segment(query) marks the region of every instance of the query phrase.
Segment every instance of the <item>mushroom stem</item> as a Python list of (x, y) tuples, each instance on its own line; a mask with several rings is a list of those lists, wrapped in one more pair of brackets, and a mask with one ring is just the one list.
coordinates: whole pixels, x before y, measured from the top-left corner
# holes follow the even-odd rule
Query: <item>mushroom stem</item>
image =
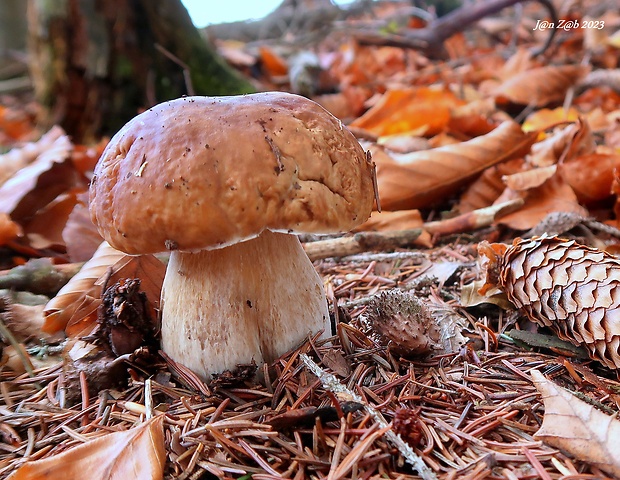
[(240, 364), (271, 362), (298, 345), (310, 334), (323, 330), (323, 337), (331, 334), (326, 297), (321, 280), (296, 236), (264, 230), (258, 237), (223, 248), (192, 253), (172, 252), (162, 290), (162, 349), (174, 360), (186, 366), (206, 380), (210, 380), (212, 374), (234, 369)]

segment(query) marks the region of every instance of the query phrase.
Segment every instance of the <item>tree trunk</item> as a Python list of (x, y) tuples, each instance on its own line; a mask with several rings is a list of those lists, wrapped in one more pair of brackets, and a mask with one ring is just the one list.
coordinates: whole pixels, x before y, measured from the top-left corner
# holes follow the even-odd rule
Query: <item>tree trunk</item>
[(17, 52), (23, 53), (26, 49), (26, 33), (27, 29), (26, 20), (26, 3), (22, 0), (2, 0), (0, 7), (0, 78), (4, 77), (4, 69), (12, 65), (16, 62), (12, 57)]
[(189, 94), (214, 95), (246, 93), (253, 90), (252, 86), (223, 62), (200, 36), (180, 0), (54, 0), (28, 0), (29, 48), (31, 55), (31, 72), (36, 96), (42, 107), (39, 122), (44, 129), (58, 123), (78, 142), (88, 142), (113, 133), (140, 111), (156, 103)]

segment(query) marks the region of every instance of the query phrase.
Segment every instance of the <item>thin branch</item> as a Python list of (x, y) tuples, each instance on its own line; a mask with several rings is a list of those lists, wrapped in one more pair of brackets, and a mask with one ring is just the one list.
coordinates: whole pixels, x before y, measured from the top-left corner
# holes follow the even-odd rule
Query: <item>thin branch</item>
[(343, 394), (350, 398), (354, 401), (363, 404), (366, 411), (372, 416), (382, 429), (386, 429), (385, 436), (401, 453), (406, 461), (416, 469), (421, 477), (425, 480), (438, 480), (435, 474), (401, 437), (392, 430), (389, 424), (384, 418), (381, 413), (365, 402), (360, 396), (343, 385), (339, 381), (335, 376), (325, 371), (311, 359), (308, 355), (301, 353), (300, 357), (302, 361), (311, 372), (320, 379), (324, 387), (330, 391), (337, 394)]

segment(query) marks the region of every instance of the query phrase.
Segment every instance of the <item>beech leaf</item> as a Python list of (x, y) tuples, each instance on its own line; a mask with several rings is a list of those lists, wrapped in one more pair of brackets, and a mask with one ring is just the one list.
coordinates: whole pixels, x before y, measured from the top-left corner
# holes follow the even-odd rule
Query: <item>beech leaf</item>
[(589, 72), (589, 67), (578, 65), (564, 65), (560, 66), (545, 66), (524, 71), (512, 77), (497, 87), (494, 93), (497, 103), (509, 102), (524, 105), (544, 106), (556, 102), (562, 102), (569, 88), (578, 83)]
[(432, 135), (436, 134), (444, 128), (450, 120), (452, 109), (465, 103), (449, 91), (426, 88), (412, 88), (410, 89), (388, 90), (378, 102), (363, 115), (352, 122), (351, 127), (361, 128), (381, 136), (407, 132), (416, 131), (421, 134)]
[(535, 134), (525, 134), (516, 122), (506, 121), (488, 134), (471, 140), (430, 150), (417, 152), (400, 156), (401, 164), (394, 161), (385, 161), (381, 155), (373, 155), (377, 168), (377, 176), (382, 208), (386, 210), (404, 210), (427, 207), (444, 200), (462, 186), (488, 167), (513, 157), (525, 154), (533, 143)]
[(64, 192), (75, 186), (78, 182), (78, 176), (70, 160), (70, 155), (73, 147), (67, 136), (63, 135), (57, 138), (49, 148), (39, 156), (34, 162), (23, 168), (15, 174), (0, 187), (0, 212), (10, 214), (14, 220), (29, 217)]
[(620, 458), (617, 454), (617, 450), (620, 443), (620, 421), (605, 414), (591, 405), (579, 399), (566, 390), (562, 388), (545, 378), (543, 374), (536, 370), (531, 370), (531, 375), (535, 386), (541, 394), (545, 409), (542, 426), (535, 435), (536, 438), (575, 457), (580, 460), (585, 461), (616, 477), (620, 477)]
[(0, 156), (0, 186), (22, 168), (30, 164), (40, 155), (51, 147), (55, 143), (58, 138), (63, 137), (67, 138), (61, 127), (54, 126), (36, 142), (28, 143), (21, 147), (15, 148)]
[(59, 454), (43, 459), (25, 463), (9, 476), (7, 480), (61, 480), (83, 478), (91, 480), (162, 480), (166, 456), (163, 426), (164, 415), (160, 415), (142, 424), (127, 430), (106, 434)]
[(86, 296), (93, 298), (99, 298), (101, 291), (101, 287), (94, 284), (105, 272), (119, 260), (125, 256), (125, 254), (111, 247), (107, 242), (103, 242), (89, 261), (85, 263), (81, 270), (60, 290), (56, 296), (49, 301), (45, 307), (44, 312), (46, 318), (43, 330), (49, 334), (63, 330)]

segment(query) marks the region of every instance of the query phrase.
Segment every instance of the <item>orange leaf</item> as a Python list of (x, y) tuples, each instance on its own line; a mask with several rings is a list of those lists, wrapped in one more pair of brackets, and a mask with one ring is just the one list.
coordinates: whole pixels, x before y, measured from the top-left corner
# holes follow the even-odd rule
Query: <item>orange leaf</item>
[(9, 242), (13, 240), (19, 235), (21, 234), (21, 230), (20, 226), (16, 223), (12, 221), (8, 215), (4, 213), (0, 213), (0, 246), (4, 246)]
[(579, 119), (574, 123), (570, 124), (563, 128), (557, 130), (554, 134), (543, 140), (533, 145), (531, 153), (528, 159), (530, 164), (537, 167), (544, 167), (554, 164), (560, 160), (567, 161), (576, 156), (590, 153), (594, 151), (596, 145), (589, 125), (584, 119)]
[(458, 206), (457, 211), (463, 213), (492, 205), (501, 194), (505, 190), (506, 186), (502, 180), (504, 176), (513, 174), (522, 171), (525, 167), (525, 161), (521, 158), (517, 158), (488, 168), (474, 181), (470, 184), (461, 196)]
[(517, 230), (526, 230), (534, 227), (550, 213), (555, 212), (566, 212), (575, 213), (583, 217), (588, 217), (588, 211), (578, 203), (577, 198), (571, 187), (558, 175), (554, 175), (541, 185), (523, 192), (516, 192), (509, 189), (495, 202), (498, 203), (521, 195), (525, 202), (519, 211), (502, 217), (497, 223), (504, 225)]
[(81, 304), (85, 296), (99, 298), (101, 291), (101, 287), (96, 287), (95, 282), (107, 272), (108, 268), (115, 264), (118, 260), (123, 258), (125, 254), (111, 247), (107, 242), (103, 242), (89, 261), (85, 263), (81, 270), (60, 290), (56, 296), (47, 303), (44, 310), (45, 320), (43, 332), (52, 333), (64, 330), (72, 316)]
[(565, 65), (563, 66), (548, 66), (531, 69), (518, 74), (504, 82), (495, 89), (494, 95), (498, 103), (506, 103), (510, 102), (523, 105), (543, 106), (551, 103), (564, 101), (567, 90), (585, 76), (589, 70), (587, 66), (573, 65)]
[(431, 150), (411, 153), (399, 157), (403, 163), (397, 163), (393, 160), (385, 161), (381, 155), (373, 155), (377, 166), (377, 176), (382, 208), (386, 210), (404, 210), (427, 207), (444, 200), (455, 194), (457, 189), (465, 184), (485, 169), (507, 159), (525, 154), (529, 149), (534, 140), (534, 134), (524, 134), (517, 123), (507, 121), (488, 134), (468, 141)]
[(67, 220), (77, 201), (77, 197), (76, 192), (72, 191), (60, 195), (46, 206), (38, 211), (24, 226), (24, 233), (28, 240), (29, 245), (36, 249), (57, 248), (64, 250), (64, 241), (62, 237), (62, 232)]
[(163, 478), (166, 457), (163, 426), (164, 414), (127, 430), (106, 434), (59, 454), (39, 460), (27, 462), (10, 475), (7, 480), (62, 480), (84, 478), (91, 480), (159, 480)]
[(529, 115), (522, 126), (524, 131), (544, 131), (558, 124), (566, 122), (573, 122), (577, 120), (579, 116), (579, 112), (572, 106), (568, 111), (562, 107), (559, 107), (554, 109), (541, 109)]
[(418, 209), (413, 210), (391, 211), (383, 211), (381, 212), (373, 211), (370, 218), (360, 226), (356, 227), (354, 231), (391, 231), (412, 229), (421, 227), (423, 223), (422, 217)]
[(88, 207), (88, 191), (78, 195), (78, 201), (74, 208), (69, 215), (62, 232), (62, 237), (66, 246), (67, 253), (71, 262), (83, 262), (89, 260), (97, 249), (103, 240), (94, 224), (92, 223)]
[(63, 135), (57, 138), (49, 148), (39, 155), (34, 162), (18, 171), (0, 187), (0, 211), (11, 215), (14, 220), (18, 220), (31, 216), (38, 210), (46, 205), (60, 194), (72, 188), (81, 181), (69, 159), (73, 147), (67, 136)]
[(506, 176), (502, 178), (507, 187), (515, 191), (523, 191), (535, 188), (541, 185), (547, 180), (556, 174), (557, 165), (551, 165), (547, 167), (536, 168)]
[(264, 70), (270, 77), (286, 76), (288, 72), (288, 67), (286, 61), (267, 46), (261, 46), (259, 50), (260, 59)]
[(620, 154), (612, 154), (592, 153), (592, 154), (581, 156), (569, 162), (562, 163), (559, 167), (562, 174), (567, 183), (571, 186), (580, 202), (586, 205), (590, 203), (602, 200), (611, 196), (612, 192), (613, 175), (614, 169), (620, 168)]
[(448, 91), (425, 88), (411, 88), (399, 90), (388, 90), (376, 104), (362, 116), (352, 122), (351, 126), (364, 129), (380, 136), (415, 131), (431, 136), (436, 134), (446, 127), (450, 119), (452, 109), (465, 103)]

